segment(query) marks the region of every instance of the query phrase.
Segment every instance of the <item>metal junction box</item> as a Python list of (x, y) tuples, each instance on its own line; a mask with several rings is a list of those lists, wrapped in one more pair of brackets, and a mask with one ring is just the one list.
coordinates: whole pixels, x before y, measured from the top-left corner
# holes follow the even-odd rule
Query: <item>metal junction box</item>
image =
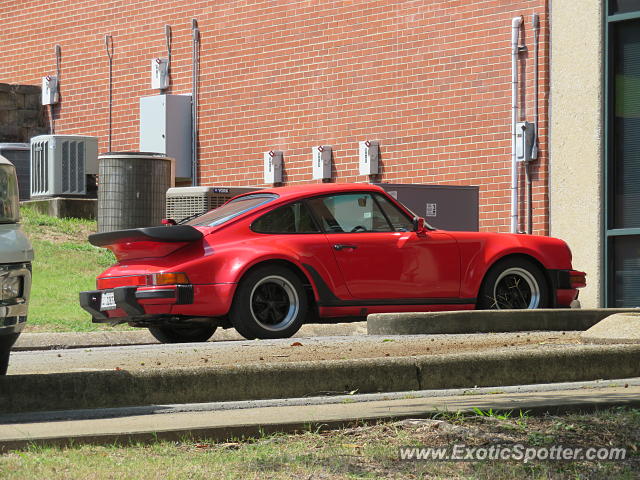
[(473, 186), (431, 185), (375, 183), (388, 193), (414, 212), (417, 216), (424, 217), (427, 223), (436, 228), (445, 230), (460, 231), (479, 231), (479, 187)]
[(282, 151), (274, 151), (264, 152), (264, 183), (269, 184), (278, 183), (282, 182), (283, 153)]
[(58, 94), (57, 77), (48, 75), (42, 78), (41, 101), (42, 105), (52, 105), (58, 103)]
[(169, 77), (168, 72), (169, 66), (169, 62), (167, 58), (154, 58), (151, 62), (151, 89), (164, 89), (168, 88), (169, 84)]
[(379, 162), (379, 141), (367, 141), (369, 140), (359, 142), (359, 175), (371, 175), (378, 174), (379, 170), (378, 166)]
[(191, 130), (192, 126), (191, 119), (191, 95), (154, 95), (156, 96), (140, 97), (140, 151), (161, 153), (176, 160), (175, 169), (176, 179), (191, 179), (191, 154), (192, 146)]
[(331, 178), (332, 162), (332, 146), (314, 146), (312, 149), (312, 177), (314, 180), (318, 180)]

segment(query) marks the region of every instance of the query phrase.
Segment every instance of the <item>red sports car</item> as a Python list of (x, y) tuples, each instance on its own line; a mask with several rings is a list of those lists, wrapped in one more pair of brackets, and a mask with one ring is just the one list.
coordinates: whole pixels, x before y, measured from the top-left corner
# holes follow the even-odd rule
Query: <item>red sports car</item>
[(233, 327), (246, 338), (277, 338), (293, 336), (304, 323), (364, 319), (368, 313), (386, 312), (569, 307), (579, 288), (585, 286), (585, 273), (572, 270), (570, 249), (563, 240), (540, 236), (435, 230), (378, 187), (366, 184), (316, 184), (267, 189), (241, 195), (218, 208), (176, 225), (132, 229), (90, 235), (91, 244), (111, 249), (119, 261), (97, 277), (97, 290), (80, 293), (80, 303), (92, 316), (94, 322), (123, 323), (146, 328), (161, 342), (206, 341), (218, 327)]

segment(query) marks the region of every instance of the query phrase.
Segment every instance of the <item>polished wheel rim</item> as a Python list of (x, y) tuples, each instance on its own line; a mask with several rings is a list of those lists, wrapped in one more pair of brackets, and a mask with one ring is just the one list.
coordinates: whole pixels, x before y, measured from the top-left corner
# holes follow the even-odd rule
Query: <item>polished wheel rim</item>
[(528, 271), (522, 268), (517, 267), (513, 267), (502, 272), (496, 280), (493, 292), (493, 304), (491, 308), (498, 309), (530, 309), (537, 308), (540, 304), (541, 293), (538, 283), (533, 275)]
[(297, 316), (299, 309), (299, 301), (297, 293), (291, 282), (283, 277), (273, 275), (261, 279), (253, 288), (251, 294), (251, 312), (254, 319), (262, 328), (272, 331), (280, 331), (285, 329), (291, 325)]

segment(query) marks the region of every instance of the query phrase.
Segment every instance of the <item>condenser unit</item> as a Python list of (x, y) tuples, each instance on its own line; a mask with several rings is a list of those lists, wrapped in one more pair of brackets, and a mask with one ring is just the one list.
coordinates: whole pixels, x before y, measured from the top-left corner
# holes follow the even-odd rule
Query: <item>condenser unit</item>
[(31, 138), (31, 154), (30, 163), (31, 169), (30, 188), (32, 197), (40, 197), (66, 195), (86, 195), (86, 175), (97, 175), (97, 138), (77, 135), (43, 135)]
[(175, 187), (167, 189), (166, 198), (166, 217), (179, 221), (185, 218), (217, 208), (235, 196), (245, 193), (262, 189), (258, 187), (231, 187), (209, 186), (197, 186), (195, 187)]

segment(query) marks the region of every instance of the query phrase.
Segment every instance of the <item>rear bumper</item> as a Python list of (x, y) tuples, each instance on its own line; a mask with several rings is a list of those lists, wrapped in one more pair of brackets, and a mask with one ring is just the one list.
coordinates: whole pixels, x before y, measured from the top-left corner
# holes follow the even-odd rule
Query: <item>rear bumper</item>
[[(81, 307), (91, 314), (93, 321), (98, 323), (125, 322), (143, 319), (156, 316), (220, 316), (226, 314), (230, 306), (230, 300), (234, 284), (213, 284), (211, 285), (171, 285), (152, 287), (125, 286), (106, 290), (97, 290), (81, 292), (79, 298)], [(109, 291), (113, 292), (115, 305), (115, 309), (107, 310), (100, 310), (102, 295)]]
[(574, 270), (548, 270), (552, 285), (553, 290), (555, 293), (555, 305), (551, 305), (551, 307), (570, 307), (573, 301), (578, 298), (578, 289), (586, 286), (586, 273)]

